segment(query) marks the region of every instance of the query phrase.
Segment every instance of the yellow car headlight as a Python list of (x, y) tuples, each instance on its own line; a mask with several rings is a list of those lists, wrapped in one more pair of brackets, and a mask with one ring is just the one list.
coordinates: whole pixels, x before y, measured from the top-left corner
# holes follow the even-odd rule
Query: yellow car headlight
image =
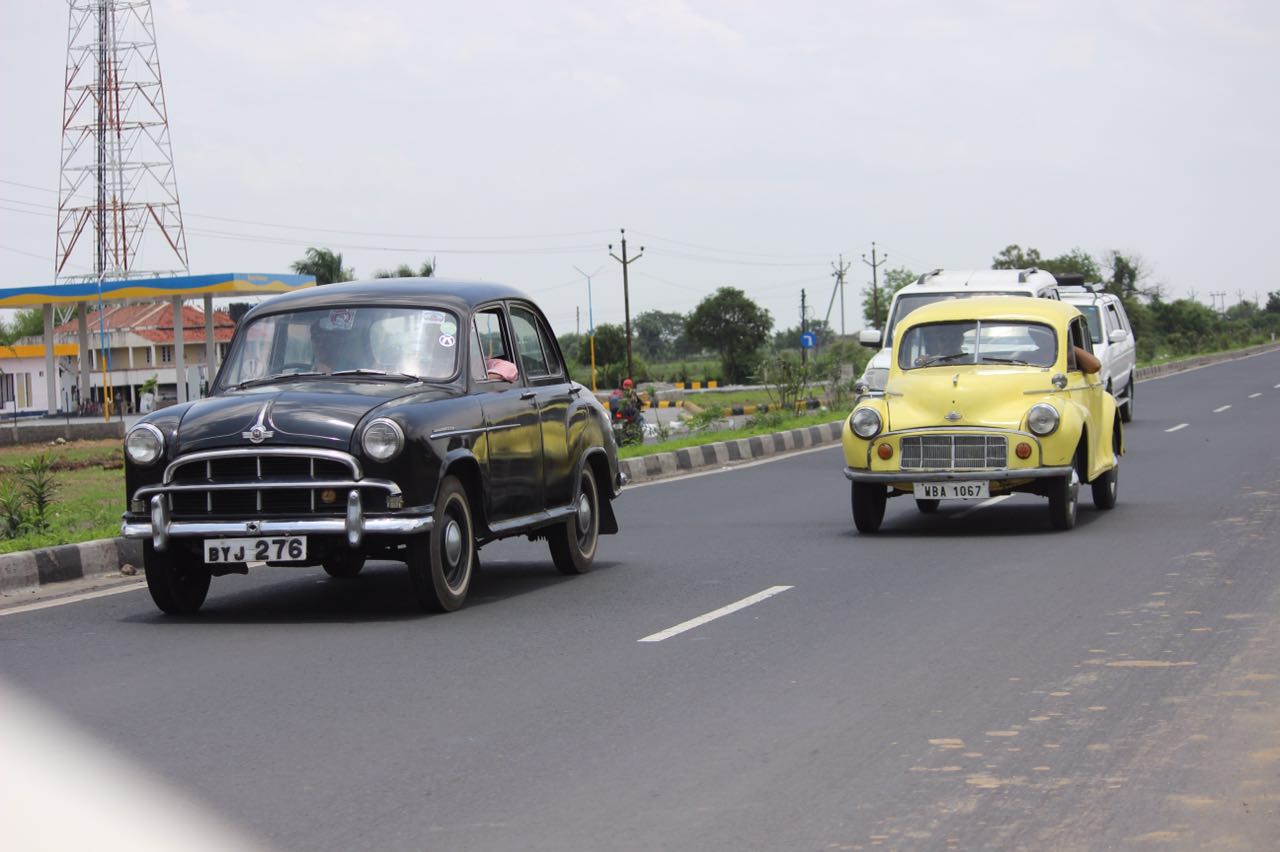
[(1038, 403), (1029, 410), (1027, 418), (1028, 427), (1033, 434), (1043, 437), (1053, 433), (1059, 425), (1060, 416), (1056, 408), (1046, 403)]
[(881, 431), (882, 421), (878, 412), (870, 408), (858, 408), (850, 415), (850, 425), (853, 432), (860, 438), (869, 439), (874, 437)]

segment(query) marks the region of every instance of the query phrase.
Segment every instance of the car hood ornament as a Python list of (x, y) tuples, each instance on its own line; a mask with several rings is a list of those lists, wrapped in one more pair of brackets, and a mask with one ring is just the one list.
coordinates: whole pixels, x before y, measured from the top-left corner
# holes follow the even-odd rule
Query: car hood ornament
[(962, 414), (955, 410), (947, 412), (943, 418), (950, 422), (956, 422), (964, 418)]
[(265, 440), (274, 437), (274, 431), (268, 428), (268, 424), (267, 419), (272, 402), (267, 402), (262, 407), (259, 412), (257, 420), (249, 430), (242, 433), (242, 437), (249, 440), (252, 444), (260, 444)]

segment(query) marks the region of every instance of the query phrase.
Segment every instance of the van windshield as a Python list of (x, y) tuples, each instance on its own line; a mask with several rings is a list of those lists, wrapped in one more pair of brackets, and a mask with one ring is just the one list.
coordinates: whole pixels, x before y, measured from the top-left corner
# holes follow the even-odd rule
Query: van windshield
[[(883, 339), (883, 345), (887, 347), (892, 339), (893, 330), (900, 321), (916, 309), (932, 303), (959, 298), (968, 298), (999, 295), (1009, 295), (1008, 291), (944, 291), (932, 293), (927, 292), (900, 294), (896, 297)], [(1015, 293), (1011, 295), (1024, 295), (1021, 293)]]

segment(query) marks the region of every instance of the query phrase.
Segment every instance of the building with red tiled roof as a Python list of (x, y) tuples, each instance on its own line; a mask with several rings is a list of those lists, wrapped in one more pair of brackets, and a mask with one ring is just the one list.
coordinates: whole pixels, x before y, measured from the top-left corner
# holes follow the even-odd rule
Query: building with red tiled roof
[[(154, 377), (157, 383), (157, 393), (160, 400), (180, 398), (176, 382), (174, 309), (170, 303), (150, 302), (106, 306), (100, 314), (95, 310), (88, 314), (88, 358), (91, 369), (90, 390), (92, 400), (101, 403), (104, 368), (115, 399), (120, 403), (128, 403), (126, 411), (140, 411), (142, 383)], [(205, 312), (183, 304), (181, 324), (182, 352), (190, 398), (196, 398), (212, 378), (225, 355), (236, 326), (226, 311), (213, 311), (213, 333), (215, 361), (211, 369), (207, 362)], [(78, 323), (73, 321), (54, 327), (54, 339), (58, 344), (78, 342)]]

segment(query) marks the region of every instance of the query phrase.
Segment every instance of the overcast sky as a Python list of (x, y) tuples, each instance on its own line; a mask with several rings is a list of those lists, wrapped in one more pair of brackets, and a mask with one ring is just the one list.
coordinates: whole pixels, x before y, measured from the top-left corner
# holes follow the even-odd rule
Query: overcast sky
[[(1171, 297), (1227, 291), (1229, 303), (1280, 288), (1267, 260), (1280, 196), (1280, 3), (1135, 0), (1048, 2), (817, 2), (545, 0), (538, 2), (275, 2), (153, 0), (191, 272), (287, 272), (308, 246), (330, 246), (363, 278), (382, 268), (436, 258), (441, 276), (508, 281), (537, 297), (560, 333), (587, 327), (588, 287), (574, 266), (592, 274), (595, 322), (623, 321), (622, 271), (605, 248), (626, 227), (629, 251), (646, 250), (631, 268), (631, 310), (689, 310), (719, 286), (735, 285), (771, 311), (778, 328), (797, 325), (802, 287), (818, 320), (826, 315), (838, 255), (850, 263), (845, 324), (857, 330), (872, 240), (894, 268), (985, 267), (1010, 242), (1054, 255), (1079, 247), (1099, 258), (1112, 248), (1138, 257)], [(3, 0), (0, 33), (0, 287), (52, 282), (68, 15), (55, 0)]]

